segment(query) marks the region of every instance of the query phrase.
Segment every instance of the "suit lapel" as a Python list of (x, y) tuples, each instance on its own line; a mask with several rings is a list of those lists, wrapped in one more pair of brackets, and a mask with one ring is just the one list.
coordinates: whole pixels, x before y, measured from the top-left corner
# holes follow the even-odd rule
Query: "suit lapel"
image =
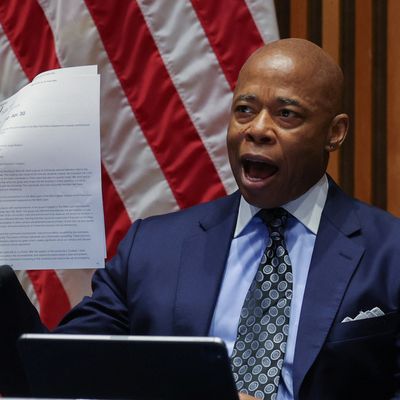
[(199, 219), (198, 232), (184, 241), (182, 246), (179, 277), (175, 305), (175, 334), (180, 335), (207, 335), (223, 277), (225, 266), (236, 221), (240, 196), (238, 192), (218, 202), (213, 210)]
[(347, 287), (364, 251), (363, 247), (350, 238), (351, 235), (360, 234), (360, 226), (358, 218), (354, 210), (354, 203), (331, 181), (327, 202), (322, 216), (311, 262), (303, 302), (297, 337), (293, 370), (294, 396), (298, 398), (300, 388), (306, 374), (312, 365), (321, 349), (333, 322)]

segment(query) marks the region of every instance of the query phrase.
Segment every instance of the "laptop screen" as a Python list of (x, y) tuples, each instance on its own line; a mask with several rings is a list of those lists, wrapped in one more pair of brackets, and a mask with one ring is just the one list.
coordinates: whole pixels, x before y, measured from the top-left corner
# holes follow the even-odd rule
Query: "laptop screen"
[(82, 398), (164, 400), (212, 399), (237, 400), (238, 397), (231, 370), (230, 361), (224, 342), (218, 338), (200, 337), (111, 336), (97, 335), (32, 334), (25, 334), (19, 339), (18, 346), (31, 390), (31, 395), (35, 397)]

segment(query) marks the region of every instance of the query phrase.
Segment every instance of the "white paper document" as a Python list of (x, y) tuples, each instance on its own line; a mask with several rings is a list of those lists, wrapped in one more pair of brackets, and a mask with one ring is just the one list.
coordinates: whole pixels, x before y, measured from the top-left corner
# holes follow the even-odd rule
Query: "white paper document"
[(60, 69), (43, 73), (9, 99), (0, 102), (0, 264), (9, 264), (15, 269), (99, 268), (104, 266), (105, 250), (104, 222), (101, 191), (100, 130), (99, 122), (100, 104), (100, 78), (95, 65)]

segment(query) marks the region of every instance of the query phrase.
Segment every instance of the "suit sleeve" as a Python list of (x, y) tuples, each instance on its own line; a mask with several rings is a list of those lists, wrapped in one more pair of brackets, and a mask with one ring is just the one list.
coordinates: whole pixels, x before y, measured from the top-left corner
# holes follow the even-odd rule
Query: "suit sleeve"
[(104, 269), (100, 269), (95, 272), (92, 281), (92, 287), (93, 293), (91, 297), (86, 297), (65, 316), (57, 328), (52, 332), (57, 333), (129, 334), (130, 328), (127, 307), (127, 291), (126, 287), (129, 259), (133, 243), (142, 220), (138, 220), (132, 226), (118, 248), (116, 256), (108, 263)]

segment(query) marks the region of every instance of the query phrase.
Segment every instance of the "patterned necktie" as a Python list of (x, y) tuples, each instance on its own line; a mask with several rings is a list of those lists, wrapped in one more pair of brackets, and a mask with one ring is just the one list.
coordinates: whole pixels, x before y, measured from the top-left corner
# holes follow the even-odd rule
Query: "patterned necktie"
[(268, 210), (261, 210), (258, 215), (262, 218), (268, 227), (270, 233), (270, 237), (254, 279), (246, 296), (240, 317), (237, 336), (232, 355), (232, 368), (238, 390), (262, 399), (276, 399), (282, 365), (286, 348), (286, 344), (289, 328), (290, 306), (292, 295), (292, 272), (290, 259), (284, 242), (283, 229), (289, 214), (282, 208)]

